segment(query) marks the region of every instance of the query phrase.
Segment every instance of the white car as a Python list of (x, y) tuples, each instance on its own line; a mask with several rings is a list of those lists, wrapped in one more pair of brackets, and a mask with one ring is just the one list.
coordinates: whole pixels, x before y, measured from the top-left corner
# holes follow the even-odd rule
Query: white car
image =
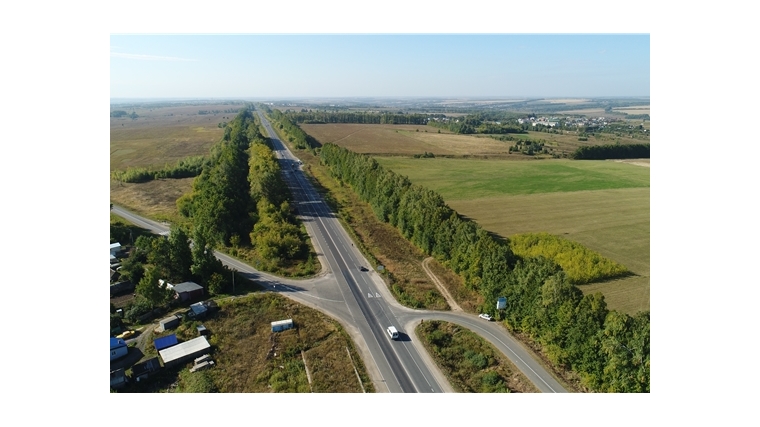
[(483, 319), (488, 321), (492, 320), (492, 318), (489, 314), (483, 313), (478, 316)]

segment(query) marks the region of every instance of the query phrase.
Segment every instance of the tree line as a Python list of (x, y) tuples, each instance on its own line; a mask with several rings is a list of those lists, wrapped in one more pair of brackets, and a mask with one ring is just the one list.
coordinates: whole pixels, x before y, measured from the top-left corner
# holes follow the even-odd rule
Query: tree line
[[(461, 276), (465, 286), (478, 292), (485, 300), (480, 310), (494, 314), (513, 330), (525, 334), (542, 347), (552, 362), (577, 374), (582, 385), (593, 391), (608, 392), (649, 392), (649, 312), (642, 312), (633, 317), (626, 314), (608, 310), (602, 294), (585, 295), (574, 285), (559, 265), (544, 257), (521, 257), (514, 254), (507, 239), (496, 238), (472, 221), (465, 219), (445, 204), (441, 195), (412, 183), (405, 177), (384, 169), (373, 159), (332, 144), (325, 144), (320, 151), (320, 158), (336, 179), (349, 185), (365, 202), (369, 203), (378, 219), (396, 226), (402, 235), (428, 255), (432, 256)], [(507, 297), (507, 310), (496, 312), (495, 305), (499, 297)]]
[(276, 127), (284, 132), (287, 139), (293, 144), (296, 149), (314, 149), (322, 145), (312, 137), (306, 133), (291, 120), (288, 116), (277, 109), (273, 110), (267, 108), (268, 114)]
[(129, 183), (142, 183), (157, 179), (161, 179), (172, 178), (172, 179), (185, 178), (198, 176), (201, 172), (207, 160), (204, 156), (192, 156), (180, 160), (174, 165), (166, 165), (160, 169), (152, 169), (140, 167), (129, 168), (123, 171), (113, 171), (111, 174), (112, 179), (122, 182)]
[(338, 112), (316, 111), (302, 112), (287, 112), (286, 115), (290, 120), (296, 123), (315, 123), (319, 124), (330, 123), (346, 123), (369, 124), (402, 124), (425, 125), (430, 117), (446, 117), (441, 114), (421, 114), (417, 113), (413, 114), (393, 113), (355, 112)]
[(616, 159), (650, 158), (650, 144), (628, 144), (618, 145), (609, 144), (605, 145), (584, 146), (579, 147), (572, 153), (571, 158), (578, 160), (593, 160)]
[(476, 133), (483, 134), (498, 134), (525, 133), (525, 127), (517, 124), (513, 119), (506, 118), (496, 119), (502, 116), (495, 116), (484, 113), (475, 113), (459, 118), (447, 118), (449, 120), (429, 121), (428, 125), (438, 128), (445, 129), (458, 134), (472, 134)]

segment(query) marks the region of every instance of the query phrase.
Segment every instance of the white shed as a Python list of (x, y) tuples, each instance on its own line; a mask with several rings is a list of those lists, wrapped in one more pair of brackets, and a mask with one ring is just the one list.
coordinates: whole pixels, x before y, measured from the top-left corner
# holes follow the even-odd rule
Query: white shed
[(277, 332), (293, 328), (293, 323), (292, 319), (286, 319), (288, 320), (284, 320), (271, 322), (271, 326), (272, 332)]

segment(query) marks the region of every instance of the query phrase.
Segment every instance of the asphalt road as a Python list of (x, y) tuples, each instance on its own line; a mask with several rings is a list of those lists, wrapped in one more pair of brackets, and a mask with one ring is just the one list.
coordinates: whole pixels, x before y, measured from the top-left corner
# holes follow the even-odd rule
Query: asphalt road
[[(225, 264), (261, 284), (269, 290), (279, 292), (288, 297), (324, 312), (339, 321), (353, 338), (378, 392), (452, 392), (453, 390), (414, 334), (414, 327), (422, 320), (443, 320), (456, 323), (475, 332), (490, 342), (515, 364), (541, 392), (567, 392), (500, 324), (483, 320), (472, 314), (415, 310), (404, 307), (396, 302), (382, 279), (358, 250), (340, 223), (301, 171), (299, 162), (277, 137), (265, 117), (257, 112), (273, 142), (276, 154), (294, 198), (294, 204), (311, 238), (324, 271), (315, 278), (303, 280), (281, 278), (261, 272), (227, 255), (216, 252), (217, 257)], [(112, 212), (155, 233), (164, 234), (169, 230), (168, 225), (145, 219), (115, 205)], [(384, 330), (392, 324), (401, 332), (398, 340), (391, 340)], [(362, 271), (361, 267), (367, 267), (369, 271)]]

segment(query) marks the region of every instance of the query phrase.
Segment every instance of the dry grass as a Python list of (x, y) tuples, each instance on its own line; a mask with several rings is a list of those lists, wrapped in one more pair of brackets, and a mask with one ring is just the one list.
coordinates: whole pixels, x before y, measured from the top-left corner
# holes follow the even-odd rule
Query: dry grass
[(191, 191), (194, 178), (185, 178), (181, 179), (166, 179), (150, 181), (145, 183), (121, 183), (111, 180), (110, 187), (110, 200), (115, 204), (126, 207), (141, 215), (151, 218), (173, 222), (182, 222), (183, 220), (176, 208), (176, 200), (185, 193)]
[(428, 265), (430, 269), (443, 285), (463, 311), (472, 313), (476, 313), (478, 308), (484, 301), (483, 297), (475, 291), (465, 287), (461, 277), (456, 274), (450, 269), (443, 266), (435, 259), (431, 259)]
[(444, 131), (437, 133), (438, 129), (430, 126), (422, 125), (371, 125), (349, 124), (326, 124), (322, 125), (302, 124), (302, 129), (322, 143), (334, 143), (358, 153), (400, 155), (409, 156), (426, 152), (431, 152), (439, 156), (488, 155), (508, 155), (509, 145), (491, 138), (481, 138), (473, 136), (452, 134)]
[[(375, 125), (353, 124), (302, 124), (300, 128), (323, 144), (332, 143), (362, 154), (397, 156), (409, 156), (428, 152), (440, 157), (479, 157), (518, 160), (528, 160), (534, 157), (521, 154), (509, 154), (509, 148), (516, 141), (500, 141), (485, 135), (460, 135), (443, 131), (439, 134), (437, 128), (423, 125)], [(511, 134), (513, 138), (528, 139), (535, 141), (544, 141), (547, 147), (553, 149), (557, 154), (562, 153), (570, 154), (577, 148), (581, 146), (618, 143), (625, 144), (635, 144), (649, 142), (645, 140), (599, 133), (588, 137), (588, 141), (578, 141), (578, 133), (567, 131), (561, 134), (530, 131), (526, 134)]]
[[(274, 392), (281, 391), (353, 393), (362, 393), (361, 387), (354, 370), (354, 362), (362, 378), (365, 389), (374, 390), (365, 369), (348, 336), (337, 323), (319, 312), (272, 293), (266, 293), (220, 302), (220, 313), (203, 324), (212, 332), (211, 343), (215, 348), (216, 367), (210, 371), (216, 388), (221, 392)], [(270, 322), (285, 319), (293, 319), (295, 329), (272, 334)], [(311, 378), (309, 386), (301, 351), (303, 351)], [(347, 348), (352, 352), (350, 357)]]
[(650, 114), (650, 106), (638, 106), (634, 107), (628, 107), (614, 108), (613, 111), (625, 113), (630, 114)]
[(549, 103), (554, 104), (582, 104), (587, 102), (591, 100), (587, 99), (565, 98), (567, 99), (552, 99), (548, 100)]
[[(218, 123), (233, 119), (236, 113), (226, 113), (203, 115), (198, 114), (198, 110), (221, 110), (241, 107), (229, 105), (199, 104), (200, 105), (153, 108), (135, 108), (138, 118), (134, 120), (127, 117), (117, 118), (110, 118), (110, 170), (123, 170), (129, 167), (160, 167), (166, 164), (173, 164), (186, 157), (207, 154), (211, 146), (223, 137), (223, 129), (217, 127)], [(117, 106), (116, 110), (122, 109), (130, 113), (134, 110)]]
[[(110, 118), (110, 170), (124, 170), (130, 167), (161, 167), (167, 164), (171, 165), (188, 156), (206, 155), (214, 143), (220, 140), (223, 135), (223, 129), (216, 127), (219, 122), (228, 121), (235, 117), (235, 113), (225, 113), (205, 115), (199, 115), (198, 110), (221, 110), (241, 107), (240, 105), (218, 104), (199, 104), (162, 107), (145, 106), (137, 108), (114, 106), (113, 110), (135, 111), (139, 117), (135, 120), (126, 117), (118, 118)], [(122, 184), (111, 180), (110, 189), (110, 198), (112, 202), (126, 207), (148, 217), (173, 221), (181, 221), (175, 206), (176, 199), (192, 188), (192, 178), (159, 180), (139, 184)]]

